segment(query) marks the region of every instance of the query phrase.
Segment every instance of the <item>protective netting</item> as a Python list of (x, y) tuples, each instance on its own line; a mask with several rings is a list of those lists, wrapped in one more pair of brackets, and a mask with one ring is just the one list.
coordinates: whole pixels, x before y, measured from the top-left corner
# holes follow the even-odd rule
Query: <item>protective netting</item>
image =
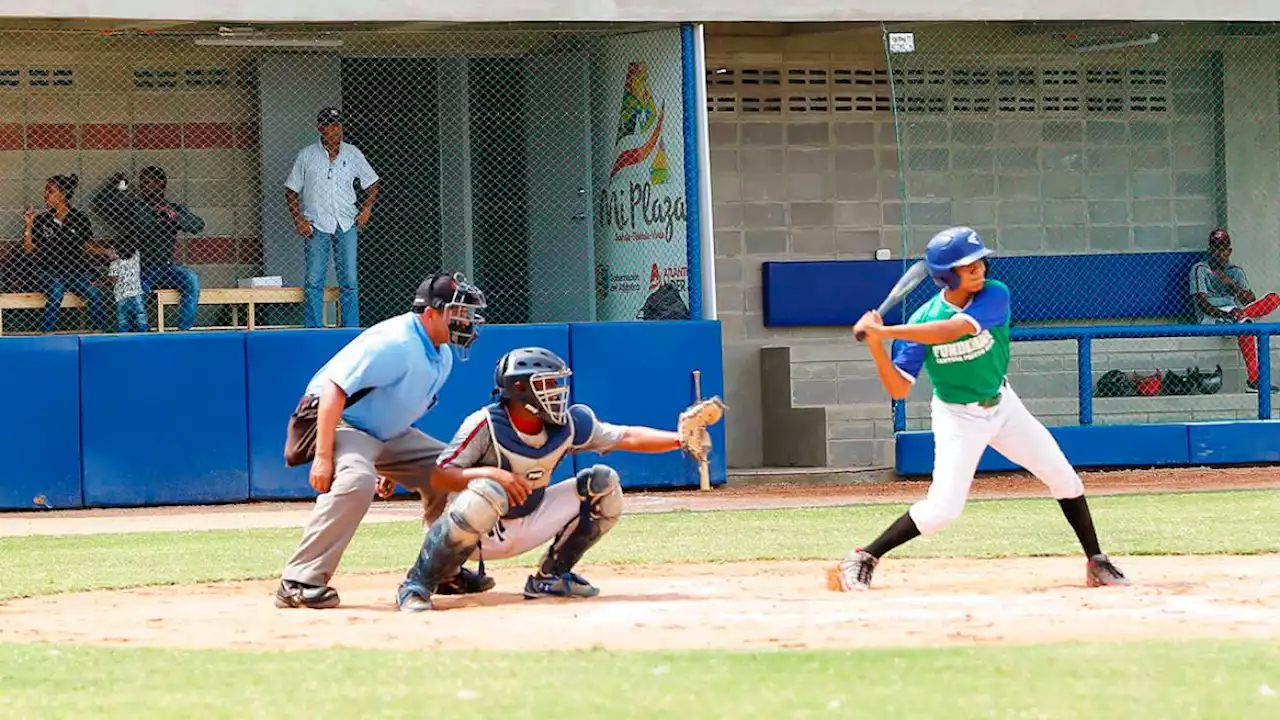
[[(0, 30), (0, 320), (4, 332), (157, 330), (161, 308), (165, 327), (284, 326), (335, 324), (367, 326), (408, 309), (418, 281), (436, 270), (461, 271), (486, 291), (492, 323), (686, 318), (689, 313), (681, 34), (675, 27), (531, 26), (311, 27), (231, 27), (179, 24), (155, 30)], [(63, 308), (44, 308), (61, 293)]]
[[(970, 23), (966, 24), (896, 24), (885, 27), (886, 69), (866, 74), (864, 92), (892, 113), (901, 168), (893, 213), (901, 226), (900, 251), (905, 258), (920, 257), (931, 235), (951, 225), (971, 225), (998, 254), (989, 269), (1012, 286), (1014, 328), (1272, 322), (1277, 304), (1268, 294), (1280, 288), (1280, 44), (1276, 26), (1264, 24)], [(1124, 338), (1093, 341), (1090, 357), (1094, 423), (1257, 418), (1256, 345), (1227, 336)], [(1014, 343), (1010, 380), (1034, 412), (1053, 425), (1078, 423), (1076, 343), (1067, 341)], [(1218, 265), (1209, 251), (1211, 234), (1220, 228), (1230, 235), (1230, 264)], [(909, 426), (927, 425), (927, 406), (908, 404)], [(906, 305), (910, 313), (925, 297), (918, 292)]]

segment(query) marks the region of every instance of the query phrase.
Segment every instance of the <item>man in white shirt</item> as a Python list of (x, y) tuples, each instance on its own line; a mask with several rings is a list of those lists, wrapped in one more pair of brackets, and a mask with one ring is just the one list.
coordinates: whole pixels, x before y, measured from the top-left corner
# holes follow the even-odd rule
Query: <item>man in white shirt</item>
[[(342, 326), (360, 328), (357, 281), (357, 234), (367, 225), (380, 188), (380, 180), (360, 150), (343, 140), (342, 115), (337, 108), (327, 107), (318, 112), (317, 121), (321, 141), (303, 148), (298, 154), (286, 183), (286, 202), (298, 232), (306, 241), (306, 277), (304, 287), (304, 326), (321, 327), (323, 294), (331, 247), (338, 282)], [(363, 203), (357, 210), (354, 180), (367, 192)]]

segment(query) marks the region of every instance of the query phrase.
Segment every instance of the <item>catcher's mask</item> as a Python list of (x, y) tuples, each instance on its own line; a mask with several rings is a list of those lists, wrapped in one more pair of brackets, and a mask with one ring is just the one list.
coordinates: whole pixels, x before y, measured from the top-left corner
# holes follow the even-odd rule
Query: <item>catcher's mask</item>
[(462, 361), (467, 361), (470, 346), (478, 336), (481, 327), (486, 321), (478, 312), (487, 307), (483, 292), (473, 284), (466, 281), (460, 272), (452, 275), (441, 273), (423, 282), (419, 287), (413, 302), (413, 311), (418, 314), (431, 307), (444, 314), (448, 323), (449, 342), (455, 349), (455, 356)]
[(524, 347), (510, 351), (500, 358), (495, 368), (495, 396), (519, 403), (546, 423), (561, 427), (567, 423), (570, 391), (569, 379), (572, 373), (563, 359), (551, 351), (540, 347)]

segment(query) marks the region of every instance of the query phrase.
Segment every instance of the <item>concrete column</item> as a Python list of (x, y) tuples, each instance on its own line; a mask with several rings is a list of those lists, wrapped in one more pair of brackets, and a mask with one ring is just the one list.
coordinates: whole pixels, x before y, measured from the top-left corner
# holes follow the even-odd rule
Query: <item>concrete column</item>
[(1229, 231), (1233, 239), (1233, 262), (1244, 268), (1256, 293), (1261, 295), (1270, 290), (1280, 290), (1280, 255), (1275, 249), (1280, 240), (1280, 80), (1277, 76), (1277, 57), (1273, 46), (1250, 38), (1226, 42), (1223, 59), (1224, 71), (1223, 88), (1225, 167)]

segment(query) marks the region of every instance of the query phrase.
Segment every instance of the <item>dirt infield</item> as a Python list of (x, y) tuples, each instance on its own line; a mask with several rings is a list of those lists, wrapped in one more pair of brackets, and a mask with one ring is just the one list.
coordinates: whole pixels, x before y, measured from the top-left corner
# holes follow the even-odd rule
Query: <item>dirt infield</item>
[[(1280, 637), (1280, 581), (1280, 554), (1243, 557), (1145, 557), (1116, 559), (1136, 585), (1126, 588), (1085, 589), (1080, 558), (966, 559), (893, 559), (881, 564), (872, 593), (844, 594), (826, 590), (822, 564), (787, 562), (582, 568), (604, 590), (599, 599), (525, 602), (520, 594), (526, 570), (497, 569), (498, 588), (482, 596), (437, 598), (440, 611), (412, 616), (398, 613), (393, 602), (399, 575), (344, 575), (337, 580), (344, 606), (328, 611), (277, 610), (272, 603), (274, 580), (67, 594), (0, 603), (0, 642), (50, 642), (262, 650), (348, 646), (384, 649), (678, 649), (847, 648), (1070, 641), (1120, 641), (1176, 637)], [(38, 512), (0, 515), (0, 535), (57, 534), (302, 526), (311, 510), (311, 502), (224, 506)], [(628, 513), (913, 502), (924, 495), (926, 482), (903, 481), (890, 483), (806, 484), (752, 483), (719, 488), (712, 492), (682, 491), (627, 493)], [(1084, 473), (1090, 495), (1280, 488), (1280, 471), (1267, 467)], [(1027, 475), (980, 477), (972, 498), (1045, 497), (1044, 487)], [(406, 521), (420, 516), (417, 501), (377, 502), (365, 522)]]
[(55, 642), (115, 645), (272, 650), (347, 646), (382, 649), (494, 649), (498, 650), (851, 648), (1203, 637), (1280, 637), (1280, 555), (1241, 557), (1145, 557), (1116, 559), (1135, 583), (1131, 588), (1084, 588), (1082, 559), (1070, 558), (987, 560), (898, 560), (882, 563), (872, 592), (849, 594), (826, 591), (821, 564), (796, 562), (584, 568), (584, 573), (603, 588), (602, 596), (589, 600), (522, 600), (523, 570), (505, 568), (495, 573), (499, 587), (483, 596), (438, 598), (439, 611), (417, 615), (398, 614), (393, 603), (397, 575), (343, 575), (343, 607), (324, 611), (274, 609), (274, 582), (223, 583), (33, 598), (0, 605), (0, 642)]
[[(0, 537), (8, 536), (234, 529), (262, 527), (302, 527), (310, 514), (311, 501), (207, 506), (193, 506), (123, 509), (64, 510), (0, 513)], [(627, 513), (832, 506), (871, 503), (907, 503), (923, 497), (928, 483), (922, 479), (848, 484), (753, 482), (720, 487), (706, 493), (695, 490), (628, 492), (625, 499)], [(1189, 492), (1280, 488), (1280, 467), (1138, 470), (1081, 473), (1088, 493), (1092, 496), (1156, 492)], [(1044, 486), (1026, 474), (999, 474), (976, 479), (971, 496), (974, 500), (1046, 496)], [(420, 517), (417, 500), (377, 501), (366, 516), (365, 523), (406, 521)]]

